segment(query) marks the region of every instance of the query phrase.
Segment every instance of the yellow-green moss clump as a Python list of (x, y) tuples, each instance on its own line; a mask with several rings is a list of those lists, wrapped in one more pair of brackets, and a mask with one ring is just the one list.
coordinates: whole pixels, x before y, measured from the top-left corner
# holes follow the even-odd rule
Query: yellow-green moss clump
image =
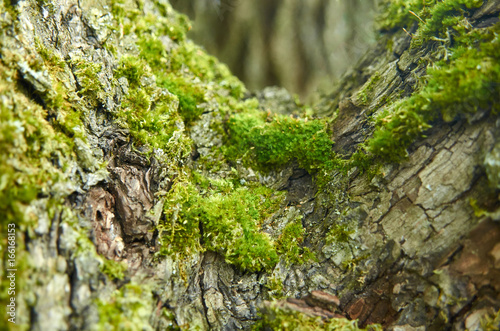
[(116, 279), (123, 280), (128, 267), (126, 263), (121, 261), (116, 261), (112, 260), (104, 259), (101, 268), (101, 272), (105, 274), (112, 279)]
[[(244, 270), (256, 271), (273, 267), (278, 261), (278, 256), (273, 242), (269, 236), (259, 231), (261, 222), (272, 214), (279, 206), (283, 199), (283, 195), (276, 193), (272, 190), (262, 186), (248, 187), (239, 185), (234, 182), (226, 180), (209, 180), (195, 173), (196, 178), (189, 181), (177, 181), (168, 195), (165, 207), (165, 221), (160, 227), (160, 236), (163, 246), (163, 253), (183, 253), (187, 254), (199, 249), (205, 249), (215, 251), (224, 255), (227, 262), (235, 265)], [(191, 182), (197, 182), (197, 187)]]

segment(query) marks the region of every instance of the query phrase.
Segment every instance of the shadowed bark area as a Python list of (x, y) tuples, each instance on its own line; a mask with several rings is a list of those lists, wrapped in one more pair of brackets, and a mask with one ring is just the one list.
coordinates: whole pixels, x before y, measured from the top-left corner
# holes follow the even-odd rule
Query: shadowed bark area
[[(360, 328), (376, 323), (389, 330), (479, 330), (499, 326), (500, 260), (500, 208), (498, 82), (488, 85), (488, 98), (469, 110), (466, 101), (481, 94), (467, 95), (451, 110), (467, 108), (450, 119), (445, 110), (431, 107), (446, 104), (432, 92), (419, 99), (435, 71), (461, 61), (460, 55), (498, 48), (499, 1), (486, 1), (469, 6), (455, 0), (435, 3), (434, 16), (442, 9), (467, 29), (447, 29), (425, 40), (420, 23), (409, 23), (408, 33), (388, 27), (377, 43), (316, 106), (302, 107), (283, 89), (271, 88), (252, 94), (223, 66), (185, 38), (189, 21), (175, 12), (167, 1), (65, 1), (0, 3), (0, 150), (5, 156), (0, 162), (1, 232), (7, 234), (8, 224), (16, 224), (16, 326), (5, 316), (1, 323), (24, 330), (152, 330), (181, 329), (246, 330), (255, 327), (287, 330), (287, 324), (304, 330), (346, 325), (357, 319)], [(499, 71), (496, 52), (476, 58), (464, 73), (479, 82)], [(400, 113), (413, 105), (408, 100), (416, 100), (438, 114), (421, 123), (409, 142), (405, 118), (428, 116), (419, 112)], [(10, 262), (7, 236), (2, 237), (2, 306), (10, 300), (4, 275)], [(465, 34), (485, 41), (459, 50), (452, 45), (463, 43)], [(379, 147), (399, 145), (408, 152), (406, 158), (396, 154)], [(373, 141), (385, 132), (393, 133), (387, 146)], [(404, 124), (386, 128), (396, 117)], [(331, 156), (312, 153), (331, 150)], [(264, 158), (269, 155), (281, 156), (280, 160)], [(422, 16), (431, 25), (433, 16)], [(298, 134), (301, 140), (289, 145)]]

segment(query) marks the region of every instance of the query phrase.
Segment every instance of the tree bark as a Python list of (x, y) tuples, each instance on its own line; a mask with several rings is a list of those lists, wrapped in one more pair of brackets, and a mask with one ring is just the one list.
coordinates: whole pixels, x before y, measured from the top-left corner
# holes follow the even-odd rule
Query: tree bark
[[(227, 143), (223, 126), (217, 95), (228, 95), (212, 87), (223, 84), (215, 81), (204, 92), (205, 101), (197, 104), (204, 112), (191, 124), (176, 120), (163, 156), (156, 148), (133, 144), (141, 138), (122, 126), (121, 107), (136, 83), (148, 89), (151, 104), (173, 94), (157, 86), (148, 66), (139, 82), (118, 75), (124, 58), (142, 56), (136, 41), (147, 28), (128, 34), (131, 24), (128, 18), (116, 22), (121, 2), (69, 1), (21, 1), (11, 4), (2, 2), (0, 15), (2, 126), (0, 145), (6, 156), (1, 163), (5, 184), (0, 181), (2, 197), (15, 199), (0, 206), (8, 221), (2, 221), (2, 246), (7, 247), (7, 224), (16, 223), (16, 325), (21, 329), (44, 330), (91, 330), (100, 329), (161, 330), (172, 328), (228, 330), (251, 329), (269, 299), (280, 297), (304, 300), (287, 301), (313, 315), (357, 318), (361, 327), (376, 322), (391, 330), (477, 329), (481, 318), (493, 315), (500, 307), (500, 208), (498, 187), (492, 187), (490, 173), (498, 159), (500, 120), (491, 110), (499, 99), (492, 100), (491, 108), (481, 109), (473, 116), (449, 122), (440, 120), (408, 149), (408, 158), (400, 163), (384, 162), (374, 177), (355, 168), (346, 173), (334, 170), (324, 186), (319, 188), (318, 175), (299, 168), (297, 161), (266, 173), (253, 170), (232, 159), (208, 174), (216, 179), (228, 177), (235, 168), (241, 181), (256, 182), (286, 192), (286, 200), (260, 227), (271, 238), (278, 238), (284, 227), (300, 217), (306, 234), (303, 245), (315, 253), (318, 260), (289, 265), (283, 257), (274, 268), (257, 272), (245, 271), (227, 262), (222, 253), (204, 250), (201, 240), (184, 255), (176, 252), (159, 257), (159, 224), (164, 221), (164, 206), (179, 211), (180, 206), (167, 199), (173, 183), (189, 169), (206, 169), (205, 160), (218, 160), (218, 148)], [(411, 36), (400, 31), (383, 34), (378, 42), (314, 109), (315, 115), (329, 118), (334, 151), (346, 159), (375, 131), (374, 119), (388, 101), (407, 97), (417, 90), (416, 79), (426, 73), (428, 63), (422, 58), (437, 59), (440, 41), (429, 41), (418, 47), (410, 48)], [(298, 109), (291, 96), (278, 88), (256, 93), (262, 110), (272, 109), (289, 115)], [(167, 1), (145, 2), (135, 7), (137, 20), (154, 16), (170, 24), (176, 18)], [(472, 28), (486, 28), (498, 22), (499, 1), (486, 1), (482, 8), (469, 10)], [(154, 32), (165, 48), (162, 57), (168, 62), (181, 40)], [(329, 241), (326, 237), (337, 227), (349, 227), (345, 240)], [(195, 149), (187, 154), (183, 148), (191, 138)], [(171, 69), (176, 78), (188, 70), (184, 67)], [(2, 255), (5, 276), (9, 258), (5, 249)], [(35, 188), (35, 194), (21, 195), (26, 186)], [(9, 301), (6, 290), (1, 294), (2, 304)], [(161, 129), (146, 134), (153, 137), (162, 133)], [(71, 122), (74, 114), (79, 114), (81, 121)], [(374, 75), (381, 77), (366, 88)], [(179, 98), (168, 101), (179, 107)], [(92, 64), (98, 65), (94, 76)]]

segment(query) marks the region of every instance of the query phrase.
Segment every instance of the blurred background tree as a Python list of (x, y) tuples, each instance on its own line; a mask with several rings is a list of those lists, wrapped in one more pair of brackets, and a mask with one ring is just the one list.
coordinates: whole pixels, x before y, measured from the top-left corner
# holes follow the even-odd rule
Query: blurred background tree
[(178, 10), (188, 15), (195, 22), (190, 37), (228, 65), (235, 74), (252, 90), (261, 89), (266, 86), (275, 85), (282, 86), (306, 99), (314, 92), (328, 89), (365, 51), (375, 40), (373, 25), (378, 0), (255, 0), (251, 1), (235, 0), (171, 0), (172, 5)]

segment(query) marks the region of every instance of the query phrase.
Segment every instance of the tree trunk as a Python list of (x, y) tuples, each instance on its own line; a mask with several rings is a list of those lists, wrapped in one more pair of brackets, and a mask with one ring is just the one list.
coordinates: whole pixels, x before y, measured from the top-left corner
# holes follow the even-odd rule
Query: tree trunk
[(298, 94), (303, 98), (311, 97), (318, 89), (329, 91), (332, 81), (336, 80), (361, 57), (375, 40), (373, 23), (377, 1), (369, 0), (333, 1), (322, 0), (310, 1), (291, 0), (285, 1), (255, 1), (251, 3), (243, 1), (228, 0), (218, 2), (201, 0), (183, 1), (171, 1), (175, 8), (193, 18), (195, 23), (190, 35), (194, 41), (205, 47), (209, 53), (214, 55), (227, 64), (236, 76), (241, 78), (250, 89), (254, 90), (273, 85), (284, 86), (289, 92)]
[[(287, 330), (286, 324), (276, 327), (282, 312), (291, 323), (299, 316), (321, 316), (325, 319), (308, 321), (320, 330), (329, 321), (358, 320), (360, 328), (375, 322), (391, 330), (480, 329), (499, 325), (500, 239), (498, 81), (488, 85), (487, 98), (470, 112), (447, 118), (447, 108), (417, 129), (426, 135), (407, 142), (406, 130), (399, 144), (409, 155), (402, 159), (376, 149), (372, 139), (397, 116), (396, 106), (425, 89), (422, 78), (431, 64), (461, 63), (458, 53), (448, 54), (459, 40), (459, 28), (425, 40), (417, 23), (409, 23), (408, 33), (388, 26), (373, 49), (365, 55), (313, 109), (314, 117), (282, 89), (267, 89), (252, 95), (214, 59), (184, 39), (189, 24), (164, 1), (30, 1), (0, 2), (1, 46), (0, 198), (2, 245), (2, 306), (15, 302), (15, 315), (3, 314), (5, 326), (28, 330), (126, 330), (203, 329), (226, 330), (251, 329), (258, 321), (262, 327)], [(254, 139), (246, 150), (241, 150), (245, 135), (260, 129), (257, 139), (278, 126), (284, 135), (284, 124), (299, 127), (324, 123), (329, 126), (314, 133), (308, 146), (313, 149), (326, 131), (333, 143), (330, 167), (314, 163), (324, 156), (310, 156), (313, 151), (282, 143), (295, 154), (281, 163), (272, 158), (261, 164), (262, 150), (287, 156), (269, 140), (262, 146)], [(449, 15), (460, 13), (467, 26), (464, 33), (498, 31), (499, 1), (485, 1), (481, 7), (453, 7)], [(479, 83), (499, 71), (494, 53), (469, 69)], [(262, 123), (239, 134), (235, 122), (247, 117), (263, 118)], [(474, 47), (485, 53), (499, 43), (493, 37)], [(300, 232), (287, 241), (287, 231), (297, 224)], [(474, 96), (463, 95), (464, 106), (482, 90), (474, 90)], [(240, 243), (247, 235), (253, 238), (249, 247)], [(263, 241), (264, 253), (251, 251)], [(432, 94), (432, 109), (442, 94)], [(15, 240), (9, 237), (11, 224), (15, 225)], [(259, 227), (254, 233), (249, 222)]]

